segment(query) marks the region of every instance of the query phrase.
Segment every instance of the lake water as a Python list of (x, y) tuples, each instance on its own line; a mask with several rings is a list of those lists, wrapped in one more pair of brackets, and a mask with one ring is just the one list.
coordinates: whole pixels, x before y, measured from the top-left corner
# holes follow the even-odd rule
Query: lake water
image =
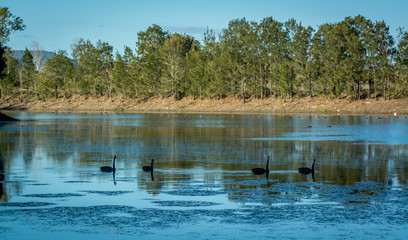
[[(403, 116), (296, 116), (217, 114), (105, 114), (35, 113), (14, 112), (9, 114), (24, 121), (0, 125), (0, 239), (240, 239), (259, 238), (294, 239), (298, 238), (315, 239), (405, 239), (408, 232), (408, 118)], [(267, 155), (271, 158), (269, 175), (254, 175), (250, 168), (265, 167)], [(300, 175), (297, 169), (303, 166), (311, 167), (313, 159), (317, 159), (313, 175)], [(99, 167), (112, 164), (113, 155), (117, 156), (115, 174), (101, 172)], [(142, 166), (150, 165), (151, 158), (155, 160), (153, 176), (141, 170)]]

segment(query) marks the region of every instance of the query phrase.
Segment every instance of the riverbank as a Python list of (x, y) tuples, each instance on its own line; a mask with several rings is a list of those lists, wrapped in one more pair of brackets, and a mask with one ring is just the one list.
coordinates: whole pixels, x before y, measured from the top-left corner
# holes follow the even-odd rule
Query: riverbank
[(230, 97), (220, 100), (214, 100), (208, 99), (200, 100), (188, 98), (184, 98), (180, 100), (174, 100), (174, 98), (152, 98), (145, 101), (132, 99), (115, 98), (105, 98), (107, 97), (94, 98), (83, 96), (67, 99), (62, 98), (44, 101), (37, 101), (26, 103), (21, 103), (12, 99), (7, 99), (0, 103), (0, 110), (44, 112), (177, 112), (192, 113), (196, 112), (209, 113), (260, 113), (283, 114), (331, 114), (354, 115), (408, 115), (408, 98), (400, 99), (385, 100), (381, 98), (377, 99), (367, 99), (355, 101), (346, 98), (342, 99), (333, 99), (326, 97), (321, 97), (293, 99), (280, 99), (276, 98), (260, 99), (249, 99), (244, 103), (242, 99), (237, 99)]

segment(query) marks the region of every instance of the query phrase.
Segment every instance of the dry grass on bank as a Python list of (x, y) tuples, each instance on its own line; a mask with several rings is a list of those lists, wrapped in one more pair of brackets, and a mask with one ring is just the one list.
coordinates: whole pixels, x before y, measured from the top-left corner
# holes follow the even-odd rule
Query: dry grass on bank
[(145, 101), (140, 100), (117, 98), (119, 97), (109, 98), (105, 97), (95, 98), (81, 96), (79, 97), (66, 99), (62, 98), (43, 101), (37, 101), (26, 103), (21, 103), (12, 99), (6, 99), (0, 103), (0, 110), (16, 110), (50, 112), (58, 111), (69, 112), (89, 112), (91, 111), (100, 112), (190, 112), (223, 113), (262, 113), (285, 114), (352, 114), (373, 115), (378, 114), (395, 115), (408, 115), (408, 98), (385, 100), (381, 98), (377, 99), (368, 99), (353, 101), (347, 98), (341, 99), (332, 99), (328, 97), (310, 97), (295, 99), (282, 99), (278, 98), (258, 99), (247, 99), (245, 103), (240, 99), (229, 97), (221, 100), (209, 99), (200, 100), (188, 98), (184, 98), (180, 100), (174, 100), (174, 98), (152, 98)]

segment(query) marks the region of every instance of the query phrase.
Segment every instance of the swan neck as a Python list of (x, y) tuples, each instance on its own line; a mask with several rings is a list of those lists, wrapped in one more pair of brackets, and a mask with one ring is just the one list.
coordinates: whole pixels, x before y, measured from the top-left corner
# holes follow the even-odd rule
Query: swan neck
[(113, 161), (112, 168), (115, 169), (115, 162), (116, 158), (114, 158)]
[(314, 172), (315, 161), (314, 163), (313, 161), (312, 168), (312, 172)]
[(269, 171), (269, 158), (267, 159), (266, 170)]

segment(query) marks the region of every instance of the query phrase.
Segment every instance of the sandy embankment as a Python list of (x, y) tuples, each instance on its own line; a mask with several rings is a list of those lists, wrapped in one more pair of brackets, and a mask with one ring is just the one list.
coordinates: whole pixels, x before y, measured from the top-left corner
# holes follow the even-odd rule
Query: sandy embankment
[(98, 98), (88, 98), (82, 95), (81, 97), (66, 99), (60, 98), (56, 100), (39, 101), (24, 103), (8, 99), (0, 103), (0, 110), (16, 110), (48, 112), (62, 111), (63, 112), (88, 112), (92, 111), (97, 112), (186, 112), (225, 113), (261, 113), (284, 114), (335, 114), (382, 115), (408, 115), (408, 98), (387, 100), (381, 99), (369, 99), (354, 101), (347, 99), (333, 99), (325, 97), (321, 97), (294, 99), (277, 99), (273, 98), (263, 99), (248, 99), (244, 104), (242, 99), (235, 99), (230, 97), (220, 100), (211, 100), (207, 99), (201, 100), (186, 98), (179, 100), (175, 100), (172, 98), (152, 98), (145, 101), (131, 99), (111, 98), (102, 97)]

